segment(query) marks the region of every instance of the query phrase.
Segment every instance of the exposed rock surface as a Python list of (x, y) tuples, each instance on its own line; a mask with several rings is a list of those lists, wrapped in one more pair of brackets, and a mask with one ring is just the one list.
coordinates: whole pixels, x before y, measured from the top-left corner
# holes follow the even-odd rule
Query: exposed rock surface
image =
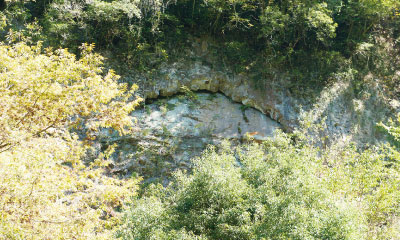
[[(189, 99), (183, 100), (178, 97), (158, 100), (158, 104), (151, 104), (133, 114), (138, 120), (138, 134), (130, 136), (113, 138), (106, 134), (101, 139), (105, 144), (118, 143), (118, 150), (115, 159), (116, 164), (114, 171), (137, 172), (142, 175), (151, 176), (167, 175), (177, 168), (190, 168), (190, 159), (200, 154), (208, 144), (215, 144), (226, 138), (236, 141), (240, 140), (246, 132), (258, 133), (253, 137), (260, 139), (270, 136), (278, 126), (289, 133), (303, 122), (307, 126), (315, 126), (310, 131), (312, 135), (322, 137), (323, 142), (319, 142), (322, 146), (336, 144), (344, 146), (353, 141), (362, 146), (382, 137), (376, 127), (377, 122), (384, 121), (398, 112), (400, 108), (388, 108), (384, 99), (374, 85), (374, 79), (367, 79), (371, 84), (360, 92), (346, 78), (340, 79), (314, 96), (314, 100), (306, 96), (302, 98), (294, 96), (284, 87), (287, 79), (271, 73), (276, 79), (263, 79), (257, 82), (250, 76), (243, 74), (234, 74), (228, 68), (215, 64), (216, 60), (210, 50), (212, 44), (199, 39), (193, 42), (193, 48), (184, 50), (185, 59), (162, 65), (151, 78), (130, 74), (125, 74), (138, 84), (140, 94), (147, 99), (156, 99), (190, 91), (207, 91), (221, 94), (212, 95), (208, 94), (199, 94), (199, 100)], [(239, 104), (234, 104), (231, 100)]]
[(385, 121), (395, 113), (385, 105), (384, 100), (377, 90), (372, 86), (363, 90), (360, 95), (349, 82), (340, 80), (334, 84), (323, 89), (313, 102), (306, 98), (300, 99), (295, 97), (279, 85), (285, 80), (264, 80), (261, 86), (257, 85), (249, 76), (228, 74), (227, 72), (218, 71), (197, 61), (193, 62), (182, 62), (164, 66), (160, 71), (160, 77), (153, 82), (145, 81), (139, 84), (144, 98), (154, 98), (173, 95), (182, 91), (182, 87), (187, 88), (193, 91), (205, 90), (213, 92), (220, 92), (234, 101), (255, 108), (281, 124), (284, 131), (290, 132), (300, 126), (300, 122), (304, 120), (317, 124), (324, 122), (322, 131), (317, 131), (320, 136), (326, 139), (323, 145), (337, 144), (347, 145), (351, 140), (362, 145), (381, 139), (381, 134), (376, 127), (376, 122)]
[(271, 118), (281, 123), (283, 128), (290, 131), (296, 126), (298, 115), (297, 107), (298, 105), (297, 100), (281, 90), (276, 90), (273, 83), (266, 81), (261, 86), (257, 86), (248, 76), (242, 75), (229, 74), (228, 70), (224, 72), (212, 68), (198, 61), (192, 62), (179, 62), (163, 66), (160, 71), (159, 77), (153, 81), (146, 79), (146, 81), (139, 82), (140, 89), (144, 98), (156, 98), (162, 96), (170, 96), (182, 92), (182, 87), (186, 87), (192, 91), (197, 91), (204, 90), (212, 92), (220, 92), (234, 101), (244, 105), (254, 107)]
[(395, 116), (400, 109), (392, 108), (386, 104), (387, 100), (384, 97), (372, 84), (366, 87), (360, 92), (353, 87), (350, 82), (337, 82), (321, 91), (318, 97), (313, 104), (305, 107), (305, 111), (298, 118), (305, 122), (312, 123), (318, 123), (320, 126), (314, 128), (312, 135), (318, 135), (324, 139), (323, 145), (329, 146), (334, 144), (343, 147), (347, 145), (351, 142), (355, 143), (358, 147), (366, 147), (370, 144), (374, 144), (386, 140), (385, 135), (376, 125), (380, 122), (386, 122), (391, 116)]
[(147, 177), (152, 176), (167, 176), (176, 168), (190, 169), (190, 159), (200, 154), (208, 144), (216, 144), (227, 138), (239, 143), (249, 132), (255, 139), (262, 140), (271, 137), (276, 129), (280, 128), (280, 125), (256, 109), (235, 103), (221, 94), (200, 93), (192, 96), (181, 95), (170, 98), (160, 99), (153, 103), (147, 105), (142, 109), (137, 110), (132, 114), (137, 120), (139, 130), (136, 134), (123, 137), (111, 137), (106, 129), (99, 137), (103, 145), (118, 144), (117, 150), (113, 157), (115, 164), (114, 171), (135, 172)]

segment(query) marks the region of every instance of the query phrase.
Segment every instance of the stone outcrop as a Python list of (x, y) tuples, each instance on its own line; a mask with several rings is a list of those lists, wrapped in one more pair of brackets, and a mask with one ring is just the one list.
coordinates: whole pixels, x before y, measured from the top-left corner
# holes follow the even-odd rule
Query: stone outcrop
[(246, 138), (246, 134), (257, 140), (264, 140), (269, 137), (273, 136), (274, 131), (280, 127), (280, 125), (256, 109), (238, 104), (221, 94), (201, 93), (190, 96), (182, 95), (161, 99), (133, 112), (133, 116), (137, 121), (138, 130), (134, 134), (122, 137), (112, 136), (106, 129), (98, 136), (99, 146), (105, 146), (117, 143), (117, 150), (113, 157), (115, 165), (113, 171), (126, 173), (135, 172), (146, 177), (168, 177), (171, 172), (176, 169), (190, 169), (190, 160), (199, 155), (210, 144), (218, 144), (226, 138), (237, 144)]
[(189, 63), (179, 62), (169, 65), (165, 65), (161, 68), (159, 76), (153, 81), (148, 79), (138, 83), (142, 94), (146, 98), (153, 98), (170, 96), (182, 92), (182, 88), (186, 88), (192, 91), (201, 91), (220, 92), (234, 101), (242, 104), (246, 106), (250, 106), (260, 111), (280, 123), (285, 130), (290, 131), (295, 127), (298, 116), (296, 109), (297, 101), (281, 90), (275, 90), (279, 87), (274, 85), (272, 82), (264, 82), (262, 86), (258, 86), (250, 79), (244, 75), (229, 74), (226, 72), (216, 70), (197, 61)]
[(285, 79), (265, 79), (258, 84), (249, 76), (242, 74), (229, 74), (229, 70), (217, 70), (198, 61), (188, 62), (178, 62), (163, 66), (160, 70), (159, 77), (153, 82), (146, 80), (139, 85), (144, 98), (155, 98), (165, 96), (170, 96), (188, 89), (192, 91), (202, 91), (219, 92), (236, 102), (255, 108), (280, 124), (284, 131), (291, 132), (307, 120), (309, 124), (321, 124), (322, 129), (313, 133), (325, 139), (320, 145), (329, 145), (338, 143), (345, 145), (352, 141), (361, 145), (373, 143), (383, 139), (382, 133), (376, 128), (376, 123), (387, 120), (390, 116), (394, 116), (400, 109), (392, 109), (385, 103), (386, 101), (373, 84), (368, 85), (360, 94), (349, 81), (339, 79), (332, 85), (327, 86), (314, 96), (313, 100), (305, 95), (301, 98), (293, 96), (288, 90), (283, 87)]
[[(216, 58), (212, 56), (209, 49), (212, 44), (200, 39), (193, 41), (193, 48), (184, 53), (185, 58), (168, 63), (164, 63), (151, 77), (132, 74), (125, 74), (138, 84), (140, 93), (146, 99), (158, 99), (156, 103), (146, 105), (143, 109), (136, 110), (133, 115), (138, 121), (138, 129), (136, 134), (123, 137), (111, 136), (107, 131), (99, 137), (98, 150), (114, 143), (118, 144), (117, 150), (113, 157), (115, 164), (113, 171), (127, 173), (136, 172), (146, 177), (167, 176), (176, 168), (190, 169), (190, 159), (201, 154), (208, 144), (217, 144), (224, 139), (240, 142), (246, 132), (252, 133), (255, 139), (262, 140), (270, 136), (278, 127), (289, 133), (301, 125), (312, 126), (309, 130), (310, 137), (316, 136), (317, 142), (321, 147), (334, 144), (345, 146), (352, 141), (357, 143), (361, 146), (383, 138), (376, 127), (376, 123), (385, 120), (396, 112), (386, 106), (383, 98), (372, 84), (360, 94), (349, 81), (341, 79), (317, 93), (313, 100), (309, 97), (294, 97), (285, 87), (285, 80), (274, 73), (275, 79), (265, 79), (257, 82), (250, 76), (243, 74), (236, 74), (220, 65), (216, 67)], [(185, 94), (186, 98), (182, 99), (184, 95), (176, 96), (178, 94)], [(197, 96), (194, 92), (200, 92)]]

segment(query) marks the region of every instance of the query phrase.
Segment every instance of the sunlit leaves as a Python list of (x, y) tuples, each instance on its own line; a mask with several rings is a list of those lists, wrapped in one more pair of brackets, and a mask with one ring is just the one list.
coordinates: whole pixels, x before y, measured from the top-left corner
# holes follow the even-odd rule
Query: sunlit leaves
[[(86, 148), (72, 135), (70, 139), (63, 133), (62, 137), (34, 138), (16, 147), (11, 151), (0, 153), (0, 219), (0, 239), (110, 239), (113, 233), (113, 229), (119, 222), (120, 213), (117, 211), (135, 195), (138, 181), (134, 179), (121, 180), (105, 176), (104, 168), (100, 168), (95, 164), (86, 167), (81, 160)], [(104, 162), (107, 160), (99, 158), (96, 162)]]
[(90, 131), (94, 131), (100, 127), (114, 127), (122, 133), (125, 126), (131, 126), (132, 122), (128, 115), (141, 99), (133, 97), (133, 91), (137, 88), (134, 86), (130, 91), (125, 84), (117, 83), (118, 78), (112, 70), (103, 76), (103, 71), (101, 67), (102, 59), (99, 55), (92, 53), (93, 45), (82, 45), (82, 58), (77, 61), (76, 56), (63, 49), (53, 51), (46, 50), (48, 54), (42, 54), (40, 43), (36, 46), (30, 47), (21, 42), (13, 46), (0, 46), (0, 89), (2, 93), (0, 100), (2, 107), (0, 122), (1, 129), (0, 140), (3, 146), (10, 146), (22, 140), (45, 132), (50, 128), (55, 128), (63, 126), (73, 126), (77, 127), (81, 124), (90, 124)]
[(71, 134), (70, 130), (78, 131), (88, 139), (94, 139), (93, 134), (101, 128), (111, 127), (122, 133), (129, 132), (134, 120), (128, 115), (142, 99), (133, 96), (137, 86), (130, 88), (125, 84), (118, 83), (118, 77), (113, 71), (103, 72), (101, 56), (93, 53), (94, 45), (83, 44), (81, 48), (81, 59), (64, 49), (54, 50), (43, 49), (40, 42), (33, 47), (20, 42), (12, 46), (0, 45), (0, 129), (0, 216), (0, 238), (13, 239), (111, 239), (114, 227), (119, 223), (119, 209), (135, 195), (138, 180), (132, 179), (123, 180), (106, 176), (106, 172), (112, 152), (112, 147), (103, 153), (99, 153), (93, 162), (83, 162), (89, 147), (77, 134)]
[(184, 231), (194, 235), (190, 239), (203, 238), (214, 239), (363, 239), (366, 235), (366, 220), (351, 199), (347, 201), (330, 191), (324, 180), (320, 175), (323, 168), (318, 156), (318, 149), (311, 146), (300, 147), (292, 144), (287, 136), (280, 134), (273, 140), (265, 142), (264, 146), (249, 145), (230, 150), (229, 146), (221, 146), (219, 152), (213, 147), (204, 152), (201, 158), (194, 160), (193, 172), (189, 176), (181, 172), (176, 173), (175, 178), (167, 189), (155, 191), (150, 186), (150, 194), (146, 193), (142, 199), (137, 200), (128, 212), (120, 233), (124, 239), (144, 239), (162, 233), (160, 239), (167, 239), (171, 232)]

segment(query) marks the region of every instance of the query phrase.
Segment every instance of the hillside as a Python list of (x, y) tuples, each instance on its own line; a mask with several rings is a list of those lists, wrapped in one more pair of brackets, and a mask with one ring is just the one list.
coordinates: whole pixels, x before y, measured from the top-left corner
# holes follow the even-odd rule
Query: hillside
[(306, 239), (400, 239), (400, 3), (395, 0), (37, 0), (0, 0), (0, 239)]

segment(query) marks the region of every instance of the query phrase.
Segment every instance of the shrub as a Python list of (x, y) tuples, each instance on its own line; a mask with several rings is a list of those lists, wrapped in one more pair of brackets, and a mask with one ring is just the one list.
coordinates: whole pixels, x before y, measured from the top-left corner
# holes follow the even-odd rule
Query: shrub
[(320, 175), (323, 168), (318, 155), (318, 150), (310, 146), (301, 147), (293, 144), (286, 135), (278, 135), (275, 140), (267, 141), (263, 146), (255, 145), (242, 146), (233, 151), (226, 147), (219, 151), (210, 147), (202, 156), (194, 161), (193, 173), (187, 175), (181, 172), (177, 172), (174, 179), (167, 188), (153, 188), (135, 201), (126, 215), (124, 223), (119, 231), (119, 235), (126, 239), (149, 239), (149, 236), (163, 236), (158, 239), (167, 239), (168, 233), (184, 231), (199, 238), (216, 239), (364, 239), (366, 235), (367, 220), (353, 200), (348, 201), (332, 193)]
[(73, 136), (70, 140), (63, 135), (44, 138), (33, 138), (29, 141), (25, 141), (11, 150), (0, 153), (0, 203), (2, 207), (0, 211), (0, 239), (110, 239), (114, 228), (120, 223), (120, 210), (136, 193), (138, 180), (134, 179), (121, 180), (105, 176), (106, 159), (100, 158), (94, 163), (86, 167), (81, 160), (86, 148)]

